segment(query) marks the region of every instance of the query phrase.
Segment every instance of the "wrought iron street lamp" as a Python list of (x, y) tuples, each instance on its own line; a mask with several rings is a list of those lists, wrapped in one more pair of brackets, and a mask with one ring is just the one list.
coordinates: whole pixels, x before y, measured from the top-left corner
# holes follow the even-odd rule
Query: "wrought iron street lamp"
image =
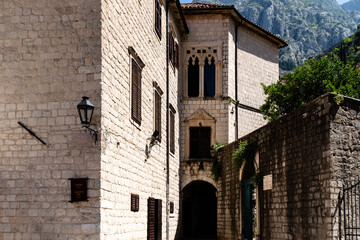
[(89, 97), (84, 96), (81, 98), (83, 98), (81, 102), (77, 105), (78, 112), (79, 114), (80, 120), (83, 126), (84, 127), (88, 130), (96, 145), (97, 141), (97, 131), (89, 127), (93, 116), (94, 108), (95, 108), (93, 104), (89, 101)]

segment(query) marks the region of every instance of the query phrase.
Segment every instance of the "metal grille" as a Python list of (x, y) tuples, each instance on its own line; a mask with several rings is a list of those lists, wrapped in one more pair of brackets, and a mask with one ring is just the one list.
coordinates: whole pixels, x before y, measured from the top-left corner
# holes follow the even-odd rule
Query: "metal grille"
[(342, 192), (342, 196), (339, 214), (340, 225), (339, 230), (340, 239), (353, 240), (360, 239), (360, 181), (356, 182), (358, 183), (353, 184), (349, 184), (344, 186)]

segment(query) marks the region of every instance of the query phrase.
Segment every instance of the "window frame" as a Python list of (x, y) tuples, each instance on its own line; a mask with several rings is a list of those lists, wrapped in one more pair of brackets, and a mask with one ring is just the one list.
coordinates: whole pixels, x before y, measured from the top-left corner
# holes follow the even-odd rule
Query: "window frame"
[[(211, 157), (210, 153), (211, 143), (211, 131), (212, 131), (211, 127), (207, 126), (191, 126), (193, 127), (189, 127), (189, 147), (190, 145), (189, 153), (189, 157), (193, 159), (209, 158)], [(205, 142), (208, 143), (208, 150), (206, 150), (206, 154), (204, 154), (204, 149), (203, 149)], [(196, 138), (191, 136), (195, 134), (195, 130), (196, 131), (198, 132), (198, 137)], [(208, 135), (208, 139), (203, 137), (205, 134)], [(195, 141), (197, 146), (198, 147), (194, 148), (193, 148)]]
[[(133, 47), (129, 47), (128, 49), (130, 57), (130, 112), (130, 120), (140, 126), (141, 125), (142, 117), (142, 72), (145, 65), (138, 55), (137, 54)], [(135, 72), (138, 71), (138, 73)]]
[(157, 131), (158, 131), (158, 141), (161, 142), (162, 134), (161, 135), (162, 123), (162, 118), (161, 120), (162, 113), (161, 115), (162, 106), (161, 95), (158, 90), (155, 89), (154, 94), (154, 130)]
[(175, 117), (176, 111), (174, 107), (170, 104), (169, 119), (169, 128), (170, 146), (170, 153), (175, 154)]
[(156, 33), (160, 40), (161, 40), (162, 34), (161, 28), (162, 24), (162, 11), (161, 4), (160, 0), (153, 0), (155, 1), (154, 6), (155, 4), (154, 15), (154, 29)]

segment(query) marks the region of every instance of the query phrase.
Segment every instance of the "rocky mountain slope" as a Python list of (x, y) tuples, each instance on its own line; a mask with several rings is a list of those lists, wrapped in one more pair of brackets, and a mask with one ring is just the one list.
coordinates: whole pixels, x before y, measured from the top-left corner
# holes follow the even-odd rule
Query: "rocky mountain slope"
[[(336, 0), (193, 0), (199, 2), (203, 2), (219, 4), (229, 4), (234, 5), (243, 16), (276, 34), (287, 41), (290, 46), (280, 51), (280, 65), (281, 69), (286, 71), (292, 69), (303, 62), (308, 58), (317, 54), (329, 48), (352, 34), (356, 30), (357, 26), (360, 22), (360, 11), (352, 10), (345, 10), (338, 4)], [(349, 4), (353, 1), (356, 5), (358, 0), (352, 0)]]
[(353, 0), (348, 2), (347, 2), (342, 5), (342, 8), (347, 11), (360, 11), (360, 0)]
[(340, 58), (343, 61), (347, 63), (351, 63), (355, 65), (354, 66), (358, 65), (360, 68), (360, 24), (357, 31), (351, 36), (345, 39), (320, 55), (319, 57), (324, 56), (336, 56)]

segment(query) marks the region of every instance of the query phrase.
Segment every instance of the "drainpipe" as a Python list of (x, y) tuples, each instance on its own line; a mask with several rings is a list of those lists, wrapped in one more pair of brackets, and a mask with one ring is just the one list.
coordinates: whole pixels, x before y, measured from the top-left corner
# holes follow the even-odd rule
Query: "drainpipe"
[(169, 218), (169, 193), (170, 189), (169, 164), (169, 147), (170, 149), (169, 142), (170, 142), (169, 135), (169, 35), (169, 5), (170, 1), (166, 1), (166, 240), (169, 240), (170, 221)]
[(239, 25), (237, 23), (235, 26), (235, 119), (236, 124), (235, 135), (235, 140), (239, 139), (238, 138), (238, 101), (238, 53), (237, 49), (238, 35), (238, 29)]

